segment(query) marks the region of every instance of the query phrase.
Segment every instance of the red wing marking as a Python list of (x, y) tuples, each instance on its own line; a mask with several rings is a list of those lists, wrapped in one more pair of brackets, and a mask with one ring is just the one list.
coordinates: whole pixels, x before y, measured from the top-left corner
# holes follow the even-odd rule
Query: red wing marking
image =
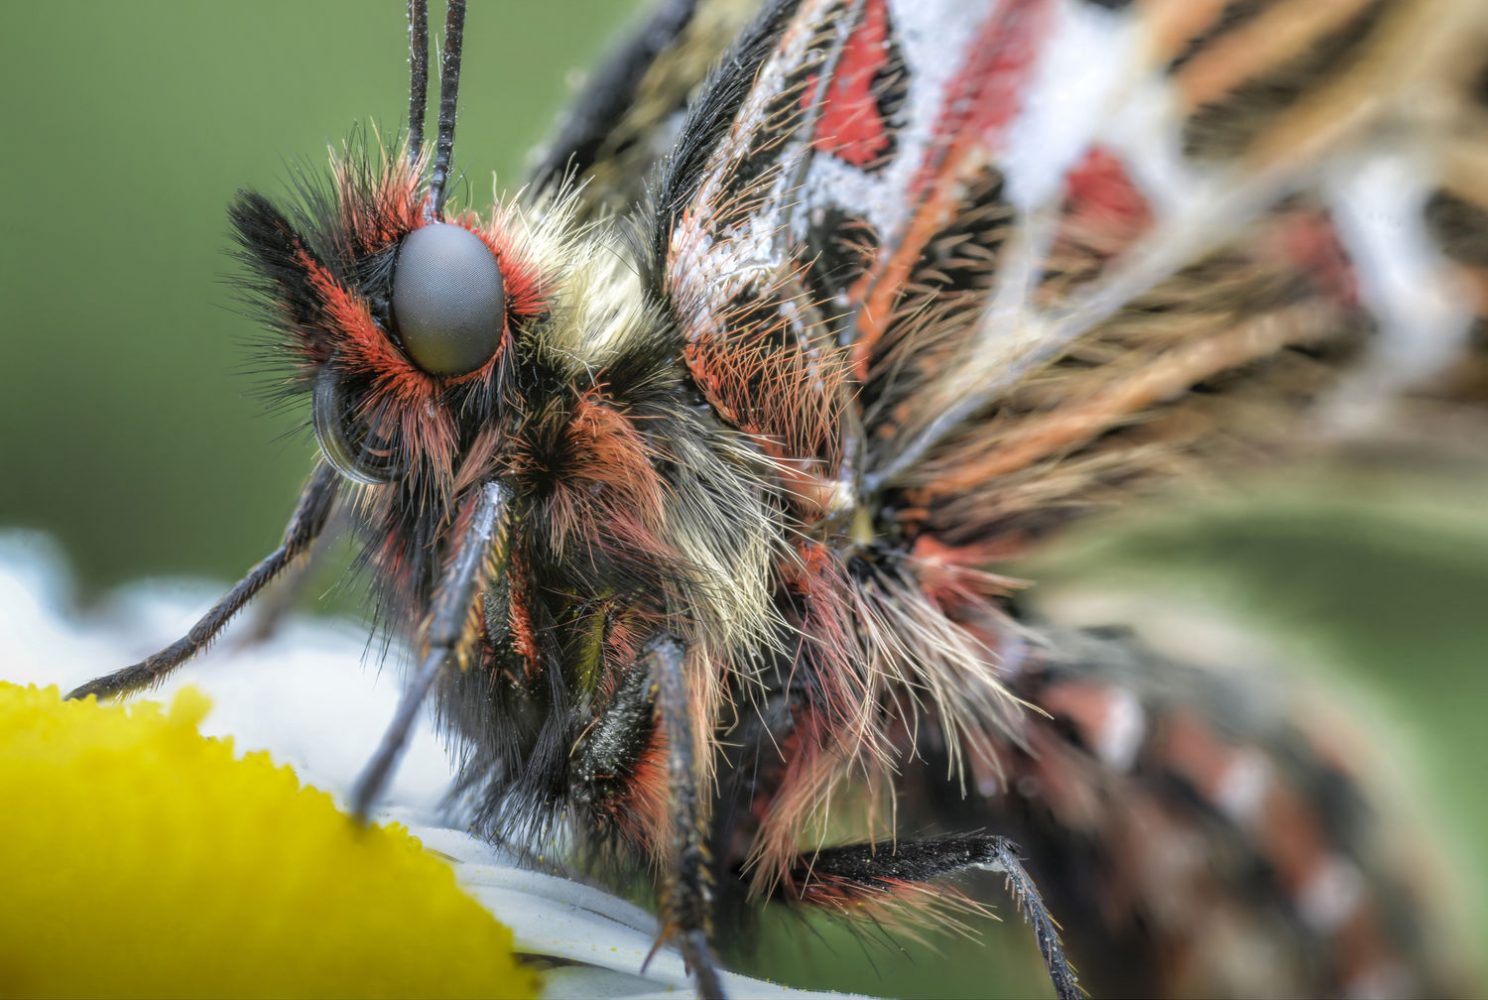
[(1083, 232), (1100, 234), (1122, 249), (1134, 241), (1152, 225), (1153, 215), (1147, 199), (1135, 185), (1121, 160), (1104, 147), (1092, 147), (1081, 162), (1069, 172), (1066, 178), (1065, 227)]
[(1125, 253), (1154, 226), (1155, 218), (1151, 204), (1133, 180), (1124, 161), (1105, 147), (1095, 146), (1065, 175), (1063, 199), (1057, 233), (1048, 256), (1039, 305), (1049, 307), (1102, 274), (1107, 264)]
[(1280, 257), (1295, 264), (1300, 270), (1310, 275), (1320, 291), (1336, 302), (1351, 306), (1358, 304), (1358, 280), (1332, 222), (1321, 213), (1290, 214), (1280, 219), (1268, 237), (1275, 245)]
[(1020, 99), (1053, 21), (1052, 0), (1008, 0), (986, 21), (969, 48), (970, 56), (948, 87), (935, 128), (936, 141), (909, 187), (909, 196), (919, 207), (890, 253), (879, 260), (854, 286), (849, 297), (862, 305), (857, 314), (857, 335), (852, 346), (852, 370), (866, 383), (873, 351), (893, 318), (893, 308), (926, 244), (958, 214), (965, 183), (991, 161), (1020, 105)]
[[(812, 144), (817, 151), (833, 155), (855, 166), (864, 167), (885, 154), (891, 146), (887, 124), (883, 119), (875, 92), (875, 79), (889, 66), (887, 13), (884, 0), (868, 0), (861, 19), (844, 45), (836, 71), (828, 85), (821, 114)], [(820, 84), (814, 74), (801, 100), (802, 110), (808, 112), (816, 102)]]
[(1053, 23), (1054, 3), (1049, 0), (1007, 0), (989, 17), (970, 47), (967, 62), (950, 82), (935, 127), (938, 146), (932, 149), (910, 189), (911, 198), (933, 184), (943, 184), (947, 175), (942, 168), (954, 168), (959, 155), (976, 149), (985, 155), (1002, 147), (1003, 133), (1021, 108), (1022, 96)]

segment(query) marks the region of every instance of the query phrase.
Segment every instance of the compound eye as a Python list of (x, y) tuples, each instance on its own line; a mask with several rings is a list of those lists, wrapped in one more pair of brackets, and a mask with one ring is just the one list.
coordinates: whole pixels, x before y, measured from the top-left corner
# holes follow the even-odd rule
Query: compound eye
[(488, 246), (477, 236), (458, 225), (433, 223), (412, 231), (403, 239), (393, 279), (392, 311), (398, 337), (410, 358), (420, 369), (432, 375), (449, 376), (462, 375), (482, 367), (497, 351), (505, 320), (503, 279), (498, 265)]

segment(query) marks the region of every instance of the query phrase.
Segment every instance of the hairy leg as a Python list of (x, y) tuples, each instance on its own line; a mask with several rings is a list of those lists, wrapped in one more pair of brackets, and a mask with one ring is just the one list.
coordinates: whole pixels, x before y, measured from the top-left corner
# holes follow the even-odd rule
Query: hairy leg
[(982, 910), (978, 903), (940, 885), (939, 881), (962, 873), (981, 870), (1002, 873), (1007, 890), (1020, 914), (1033, 930), (1056, 996), (1063, 1000), (1075, 1000), (1084, 995), (1067, 957), (1055, 922), (1011, 841), (1001, 836), (976, 834), (909, 842), (864, 843), (826, 849), (799, 857), (789, 876), (776, 890), (776, 898), (792, 904), (817, 906), (842, 912), (849, 917), (879, 912), (887, 918), (906, 910), (911, 918), (928, 913), (946, 914), (948, 910)]
[(92, 695), (103, 697), (129, 693), (164, 679), (172, 671), (202, 651), (259, 592), (308, 550), (325, 527), (336, 497), (340, 476), (329, 464), (318, 465), (304, 489), (279, 547), (257, 564), (180, 639), (141, 662), (88, 682), (67, 694), (68, 699), (80, 699)]
[(649, 650), (657, 718), (667, 739), (670, 824), (669, 866), (662, 887), (664, 929), (661, 940), (673, 935), (695, 977), (700, 998), (714, 1000), (725, 996), (715, 957), (708, 939), (711, 925), (712, 889), (707, 836), (695, 741), (697, 735), (688, 699), (684, 649), (677, 640), (666, 638), (654, 641)]
[(352, 811), (364, 820), (384, 790), (406, 746), (419, 709), (445, 665), (461, 651), (480, 617), (471, 613), (485, 580), (501, 570), (506, 548), (502, 539), (508, 492), (500, 483), (490, 482), (465, 502), (464, 527), (457, 537), (433, 597), (428, 617), (422, 628), (420, 663), (378, 748), (359, 777), (352, 795)]

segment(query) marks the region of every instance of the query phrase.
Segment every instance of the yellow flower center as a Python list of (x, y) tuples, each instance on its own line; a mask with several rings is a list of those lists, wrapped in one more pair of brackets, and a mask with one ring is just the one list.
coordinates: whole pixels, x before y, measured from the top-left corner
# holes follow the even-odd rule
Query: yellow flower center
[(0, 996), (535, 996), (537, 978), (513, 959), (511, 932), (457, 887), (453, 871), (398, 825), (360, 829), (320, 790), (302, 787), (292, 772), (256, 752), (235, 759), (231, 739), (206, 739), (196, 731), (210, 704), (197, 690), (183, 690), (167, 710), (149, 701), (120, 706), (61, 701), (57, 690), (0, 684)]

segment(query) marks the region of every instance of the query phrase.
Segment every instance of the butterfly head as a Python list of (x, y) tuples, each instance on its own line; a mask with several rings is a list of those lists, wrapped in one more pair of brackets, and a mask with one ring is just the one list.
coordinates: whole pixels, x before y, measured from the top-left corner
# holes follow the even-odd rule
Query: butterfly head
[(277, 332), (275, 352), (292, 360), (287, 389), (309, 392), (315, 433), (326, 459), (351, 480), (375, 485), (429, 472), (437, 482), (452, 479), (460, 456), (471, 447), (468, 428), (496, 427), (503, 398), (509, 397), (515, 339), (548, 314), (553, 275), (542, 270), (527, 220), (500, 205), (485, 219), (469, 212), (442, 218), (431, 210), (431, 195), (418, 157), (352, 150), (336, 161), (329, 186), (303, 185), (299, 204), (285, 210), (257, 193), (241, 193), (230, 214), (249, 274), (249, 287)]

